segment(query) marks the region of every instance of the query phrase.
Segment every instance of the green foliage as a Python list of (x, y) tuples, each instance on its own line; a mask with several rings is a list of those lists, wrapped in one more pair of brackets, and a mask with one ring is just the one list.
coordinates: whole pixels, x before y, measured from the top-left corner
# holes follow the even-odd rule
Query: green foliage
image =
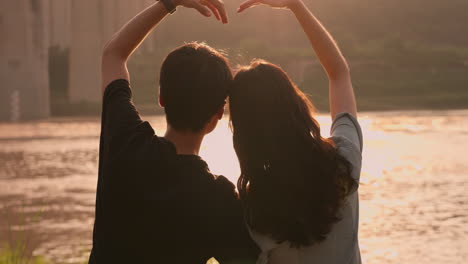
[(27, 251), (26, 245), (21, 243), (17, 243), (13, 248), (8, 245), (4, 246), (4, 248), (0, 250), (0, 264), (46, 264), (49, 262), (47, 262), (41, 257), (36, 257), (28, 256)]
[(29, 222), (36, 222), (40, 219), (42, 212), (40, 211), (34, 213), (27, 218), (23, 212), (14, 212), (10, 209), (6, 208), (2, 208), (3, 212), (0, 216), (7, 220), (7, 237), (11, 238), (4, 245), (0, 245), (0, 264), (47, 264), (42, 257), (33, 256), (32, 253), (31, 242), (32, 238), (30, 233), (24, 228)]

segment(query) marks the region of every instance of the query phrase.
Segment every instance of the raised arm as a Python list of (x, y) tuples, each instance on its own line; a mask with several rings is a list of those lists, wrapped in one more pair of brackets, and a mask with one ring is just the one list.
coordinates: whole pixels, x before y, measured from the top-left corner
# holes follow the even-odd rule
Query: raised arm
[(328, 32), (313, 14), (309, 10), (301, 0), (247, 0), (240, 5), (238, 13), (252, 6), (264, 4), (277, 8), (283, 8), (290, 9), (294, 14), (301, 25), (309, 40), (315, 52), (326, 72), (328, 76), (329, 80), (330, 109), (333, 120), (337, 114), (343, 112), (347, 112), (355, 116), (357, 115), (356, 103), (350, 75), (350, 71), (347, 63), (336, 43)]
[[(102, 57), (102, 89), (103, 93), (107, 85), (114, 80), (119, 79), (129, 80), (129, 75), (127, 67), (127, 63), (128, 59), (131, 55), (139, 46), (157, 24), (169, 13), (161, 0), (153, 4), (133, 18), (118, 31), (105, 46)], [(195, 9), (205, 16), (210, 17), (212, 12), (218, 20), (227, 23), (227, 16), (222, 2), (218, 0), (173, 0), (173, 6), (182, 6)]]

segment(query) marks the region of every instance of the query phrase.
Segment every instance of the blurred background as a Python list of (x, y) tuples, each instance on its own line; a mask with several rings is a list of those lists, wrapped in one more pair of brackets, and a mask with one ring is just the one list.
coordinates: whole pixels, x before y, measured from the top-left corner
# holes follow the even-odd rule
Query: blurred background
[[(468, 256), (468, 159), (465, 153), (468, 143), (468, 82), (468, 2), (464, 0), (392, 0), (305, 0), (307, 5), (332, 33), (350, 63), (366, 145), (360, 191), (361, 205), (360, 239), (365, 263), (464, 263)], [(7, 263), (12, 256), (35, 263), (83, 263), (90, 253), (97, 169), (100, 103), (100, 56), (103, 45), (126, 21), (153, 2), (149, 0), (0, 0), (0, 137), (0, 264)], [(227, 54), (233, 67), (247, 63), (254, 58), (266, 59), (283, 67), (317, 107), (323, 134), (328, 135), (329, 126), (327, 80), (305, 36), (290, 12), (259, 7), (238, 15), (234, 12), (241, 1), (225, 1), (230, 21), (229, 25), (222, 25), (213, 18), (204, 18), (195, 11), (179, 8), (175, 14), (167, 17), (130, 60), (130, 71), (136, 106), (161, 136), (165, 128), (163, 112), (156, 103), (160, 63), (168, 52), (187, 41), (204, 41)], [(239, 173), (226, 118), (203, 144), (201, 156), (207, 160), (213, 173), (224, 174), (235, 183)]]

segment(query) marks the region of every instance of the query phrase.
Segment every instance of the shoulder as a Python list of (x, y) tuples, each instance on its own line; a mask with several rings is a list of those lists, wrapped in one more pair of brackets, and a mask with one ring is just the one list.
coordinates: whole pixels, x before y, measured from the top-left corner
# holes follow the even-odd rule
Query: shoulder
[(357, 144), (348, 138), (344, 136), (333, 136), (330, 138), (335, 144), (335, 146), (338, 151), (338, 152), (346, 154), (345, 157), (346, 158), (351, 155), (353, 156), (357, 156), (362, 157), (361, 150)]
[(359, 123), (356, 117), (348, 113), (341, 113), (336, 115), (333, 121), (331, 128), (331, 133), (332, 137), (330, 138), (335, 144), (338, 153), (349, 162), (351, 163), (352, 167), (352, 178), (359, 180), (362, 163), (363, 137), (362, 131)]
[(333, 120), (331, 128), (331, 132), (330, 134), (334, 137), (341, 137), (347, 139), (345, 144), (350, 142), (355, 144), (359, 151), (362, 152), (363, 146), (363, 136), (361, 127), (356, 117), (348, 113), (343, 113), (337, 114)]
[(217, 193), (227, 198), (238, 199), (238, 195), (236, 191), (235, 185), (225, 177), (221, 175), (213, 175), (214, 179), (215, 186), (216, 192)]
[(330, 138), (335, 144), (338, 154), (344, 158), (350, 163), (352, 168), (351, 173), (352, 178), (359, 181), (362, 164), (362, 155), (360, 150), (358, 146), (353, 142), (347, 138), (342, 136), (334, 136)]
[[(215, 214), (222, 215), (223, 218), (230, 216), (236, 218), (241, 216), (243, 211), (241, 202), (240, 200), (234, 184), (225, 177), (224, 176), (212, 175), (214, 178), (210, 185), (209, 190), (209, 194), (207, 194), (211, 202), (211, 204), (215, 209)], [(234, 221), (233, 219), (228, 221)]]

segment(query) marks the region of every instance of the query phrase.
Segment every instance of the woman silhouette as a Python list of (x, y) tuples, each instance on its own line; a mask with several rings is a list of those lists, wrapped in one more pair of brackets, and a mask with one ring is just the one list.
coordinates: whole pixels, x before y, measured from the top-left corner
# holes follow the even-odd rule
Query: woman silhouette
[(230, 97), (230, 109), (234, 146), (240, 163), (241, 173), (238, 183), (238, 189), (244, 206), (246, 221), (253, 238), (263, 251), (258, 263), (361, 263), (358, 241), (358, 185), (361, 167), (362, 135), (357, 116), (356, 104), (348, 65), (332, 37), (308, 9), (301, 0), (249, 0), (241, 4), (238, 12), (259, 4), (264, 4), (276, 8), (285, 8), (291, 10), (301, 25), (327, 74), (329, 79), (330, 109), (333, 121), (330, 138), (322, 138), (318, 122), (313, 118), (313, 106), (307, 98), (293, 83), (285, 72), (279, 66), (260, 60), (254, 61), (250, 66), (241, 68), (235, 77)]

